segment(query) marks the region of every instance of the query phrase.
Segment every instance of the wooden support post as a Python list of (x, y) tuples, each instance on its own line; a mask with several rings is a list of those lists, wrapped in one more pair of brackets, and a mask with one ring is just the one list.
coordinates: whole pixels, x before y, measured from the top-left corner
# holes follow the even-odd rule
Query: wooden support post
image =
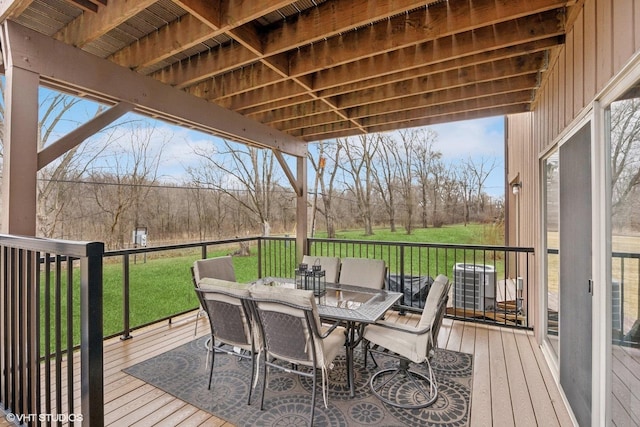
[(308, 240), (307, 235), (308, 223), (307, 178), (307, 158), (303, 156), (295, 158), (297, 159), (297, 174), (298, 188), (301, 188), (301, 192), (297, 195), (296, 202), (296, 262), (298, 263), (302, 261), (303, 255), (307, 253), (307, 244)]
[[(39, 74), (5, 63), (6, 82), (5, 99), (5, 124), (2, 181), (2, 233), (30, 236), (35, 236), (36, 230), (37, 173), (38, 129), (38, 100)], [(3, 44), (3, 49), (11, 49), (10, 45)]]

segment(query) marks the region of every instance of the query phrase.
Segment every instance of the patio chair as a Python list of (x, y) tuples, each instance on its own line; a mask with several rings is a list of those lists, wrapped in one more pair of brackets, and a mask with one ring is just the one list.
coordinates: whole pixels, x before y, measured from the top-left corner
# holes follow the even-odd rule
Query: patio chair
[[(253, 300), (255, 317), (259, 326), (265, 355), (261, 360), (264, 371), (262, 390), (261, 411), (264, 407), (264, 400), (267, 378), (267, 366), (312, 378), (312, 390), (310, 424), (313, 424), (317, 383), (317, 370), (321, 370), (323, 400), (326, 408), (328, 375), (327, 371), (345, 342), (345, 329), (336, 323), (330, 327), (322, 326), (318, 314), (313, 291), (272, 287), (260, 285), (255, 285), (250, 289)], [(301, 370), (299, 366), (308, 367), (312, 370)]]
[[(399, 359), (399, 365), (394, 368), (383, 369), (374, 374), (370, 380), (370, 386), (373, 393), (381, 400), (390, 405), (406, 409), (414, 409), (423, 408), (431, 405), (436, 401), (438, 392), (436, 380), (430, 362), (436, 348), (439, 329), (446, 310), (450, 284), (447, 277), (443, 275), (439, 275), (431, 286), (419, 324), (415, 327), (403, 324), (399, 324), (383, 321), (365, 327), (363, 336), (366, 341), (366, 347), (369, 352), (386, 354)], [(411, 362), (418, 364), (424, 363), (427, 367), (428, 375), (408, 369)], [(414, 404), (405, 403), (391, 398), (401, 398), (405, 396), (412, 396), (418, 401)]]
[(331, 283), (338, 283), (339, 278), (340, 266), (340, 258), (336, 257), (320, 256), (304, 255), (302, 261), (304, 263), (310, 266), (316, 264), (320, 264), (325, 272), (325, 276), (326, 282)]
[[(195, 288), (198, 288), (200, 280), (206, 277), (210, 278), (219, 279), (232, 282), (236, 282), (235, 272), (231, 256), (221, 256), (223, 257), (208, 258), (195, 261), (191, 269), (193, 283)], [(201, 315), (205, 313), (202, 305), (197, 313), (194, 331), (194, 336), (197, 335), (198, 322)]]
[(374, 289), (383, 289), (386, 270), (385, 261), (377, 259), (355, 258), (343, 258), (341, 265), (339, 279), (340, 284), (352, 285), (366, 287)]
[(206, 312), (210, 324), (212, 356), (209, 378), (208, 389), (211, 389), (212, 379), (216, 352), (222, 352), (251, 361), (251, 376), (247, 404), (250, 404), (256, 368), (256, 346), (254, 338), (255, 332), (251, 316), (249, 285), (233, 282), (210, 278), (202, 278), (199, 283), (199, 288), (195, 289), (202, 307)]

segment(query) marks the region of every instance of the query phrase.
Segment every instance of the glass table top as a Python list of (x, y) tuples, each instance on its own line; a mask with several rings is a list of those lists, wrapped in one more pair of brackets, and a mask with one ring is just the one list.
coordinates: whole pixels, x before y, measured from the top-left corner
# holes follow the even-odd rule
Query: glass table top
[[(351, 321), (363, 323), (372, 323), (380, 319), (400, 298), (402, 294), (398, 292), (387, 291), (342, 284), (327, 283), (325, 293), (317, 297), (318, 312), (321, 318)], [(267, 277), (255, 282), (266, 285), (290, 288), (295, 288), (295, 279)]]

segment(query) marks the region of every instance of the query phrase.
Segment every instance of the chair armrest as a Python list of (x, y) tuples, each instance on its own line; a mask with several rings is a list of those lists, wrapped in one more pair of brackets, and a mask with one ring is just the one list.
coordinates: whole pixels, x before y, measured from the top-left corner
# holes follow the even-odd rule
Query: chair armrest
[(321, 335), (319, 330), (318, 332), (317, 330), (319, 338), (323, 339), (330, 335), (341, 323), (341, 321), (337, 321), (328, 329), (323, 333)]
[(378, 321), (372, 325), (383, 327), (388, 329), (400, 331), (417, 335), (420, 335), (427, 332), (432, 328), (427, 327), (420, 329), (411, 326), (400, 324), (384, 321)]

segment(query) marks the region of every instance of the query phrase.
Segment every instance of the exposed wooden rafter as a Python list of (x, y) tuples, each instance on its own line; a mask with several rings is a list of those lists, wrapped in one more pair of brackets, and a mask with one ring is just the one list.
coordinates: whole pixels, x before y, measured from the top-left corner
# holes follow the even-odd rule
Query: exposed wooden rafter
[[(52, 33), (55, 40), (93, 52), (99, 52), (112, 63), (204, 100), (294, 138), (310, 141), (520, 111), (530, 110), (547, 61), (555, 47), (563, 43), (568, 23), (583, 3), (578, 0), (528, 0), (524, 2), (485, 0), (414, 1), (316, 0), (312, 2), (285, 0), (226, 1), (222, 0), (64, 0), (80, 9)], [(3, 16), (18, 18), (31, 7), (31, 1), (17, 1), (1, 4)], [(194, 122), (188, 116), (175, 122)], [(37, 31), (38, 23), (24, 22)]]

